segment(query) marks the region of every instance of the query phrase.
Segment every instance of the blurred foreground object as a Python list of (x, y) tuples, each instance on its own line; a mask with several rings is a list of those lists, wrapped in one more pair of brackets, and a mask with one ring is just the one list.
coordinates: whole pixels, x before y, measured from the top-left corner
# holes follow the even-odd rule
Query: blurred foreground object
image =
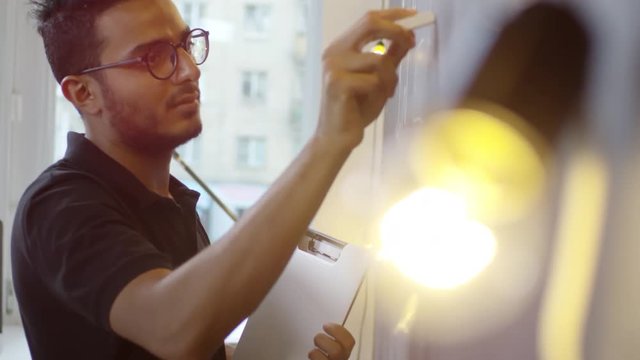
[[(540, 3), (527, 8), (506, 24), (487, 53), (465, 92), (453, 108), (425, 116), (425, 121), (409, 135), (396, 142), (394, 157), (385, 169), (387, 174), (407, 174), (403, 185), (397, 178), (385, 181), (389, 186), (385, 194), (389, 210), (381, 220), (382, 255), (399, 273), (411, 279), (413, 286), (398, 282), (398, 275), (384, 273), (381, 281), (384, 293), (380, 311), (391, 323), (399, 319), (405, 334), (410, 340), (411, 354), (424, 354), (423, 349), (434, 359), (440, 354), (448, 354), (455, 359), (528, 359), (537, 357), (539, 315), (555, 236), (556, 212), (562, 200), (556, 196), (559, 191), (560, 162), (558, 149), (566, 134), (581, 129), (584, 125), (579, 112), (586, 82), (591, 40), (583, 25), (570, 8), (556, 4)], [(464, 281), (450, 282), (451, 286), (432, 286), (453, 278), (466, 266), (433, 267), (433, 254), (438, 254), (437, 264), (455, 264), (463, 260), (475, 272)], [(475, 224), (484, 231), (469, 233), (460, 241), (465, 224)], [(410, 215), (398, 216), (398, 207), (413, 203)], [(451, 208), (463, 209), (458, 222), (451, 222)], [(418, 358), (403, 354), (394, 354), (399, 358)], [(410, 162), (399, 162), (399, 158), (408, 158)], [(593, 204), (602, 204), (597, 196)], [(388, 336), (403, 336), (396, 332)], [(408, 298), (412, 306), (405, 306)]]

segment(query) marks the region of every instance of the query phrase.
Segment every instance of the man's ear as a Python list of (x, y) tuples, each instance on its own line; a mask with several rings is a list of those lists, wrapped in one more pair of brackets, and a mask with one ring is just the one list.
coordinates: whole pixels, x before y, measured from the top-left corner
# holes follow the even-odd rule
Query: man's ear
[(65, 77), (60, 83), (62, 92), (66, 99), (72, 103), (82, 114), (89, 115), (96, 115), (100, 113), (102, 109), (102, 96), (99, 85), (95, 79), (85, 76), (70, 75)]

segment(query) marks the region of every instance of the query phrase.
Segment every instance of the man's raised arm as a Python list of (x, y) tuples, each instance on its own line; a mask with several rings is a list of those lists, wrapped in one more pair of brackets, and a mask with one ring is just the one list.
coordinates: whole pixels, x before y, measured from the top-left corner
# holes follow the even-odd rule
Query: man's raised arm
[[(361, 142), (366, 126), (377, 118), (389, 97), (393, 96), (397, 83), (396, 68), (415, 42), (413, 33), (395, 24), (395, 20), (414, 14), (411, 10), (392, 9), (370, 12), (327, 48), (323, 56), (323, 94), (319, 121), (316, 131), (299, 155), (256, 204), (220, 240), (173, 271), (159, 269), (146, 272), (129, 283), (116, 298), (110, 312), (111, 326), (116, 333), (144, 347), (160, 357), (187, 359), (211, 356), (227, 335), (237, 324), (254, 311), (282, 272), (295, 248), (321, 204), (336, 176), (353, 149)], [(386, 55), (361, 52), (364, 45), (381, 37), (391, 40), (392, 44)]]

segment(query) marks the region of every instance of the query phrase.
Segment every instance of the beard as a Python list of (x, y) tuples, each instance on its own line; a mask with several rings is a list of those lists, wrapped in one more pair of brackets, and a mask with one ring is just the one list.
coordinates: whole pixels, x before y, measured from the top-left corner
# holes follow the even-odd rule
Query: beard
[[(169, 151), (170, 152), (179, 146), (198, 136), (202, 130), (201, 122), (199, 118), (199, 114), (195, 114), (198, 124), (190, 128), (186, 131), (167, 133), (158, 131), (161, 121), (151, 108), (144, 108), (138, 105), (128, 101), (117, 99), (115, 95), (107, 85), (101, 82), (103, 92), (105, 101), (105, 108), (108, 112), (111, 127), (117, 132), (122, 143), (142, 153), (155, 154)], [(185, 121), (179, 119), (175, 121)]]

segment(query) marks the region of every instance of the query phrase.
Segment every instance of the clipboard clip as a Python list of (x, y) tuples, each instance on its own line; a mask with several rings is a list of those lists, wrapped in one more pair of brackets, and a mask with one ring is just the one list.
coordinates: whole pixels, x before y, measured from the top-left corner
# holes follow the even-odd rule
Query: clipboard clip
[(312, 229), (308, 229), (304, 237), (297, 247), (301, 250), (333, 263), (337, 262), (344, 248), (347, 244), (339, 240), (319, 232)]

